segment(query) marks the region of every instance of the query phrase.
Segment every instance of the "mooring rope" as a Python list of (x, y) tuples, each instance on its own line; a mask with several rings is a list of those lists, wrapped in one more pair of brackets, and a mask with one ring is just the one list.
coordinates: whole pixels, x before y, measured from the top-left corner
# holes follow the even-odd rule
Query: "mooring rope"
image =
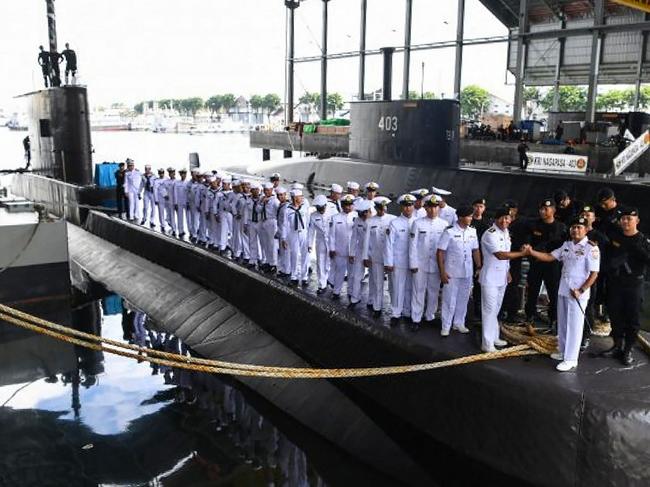
[(190, 357), (138, 346), (89, 334), (47, 321), (4, 305), (0, 305), (0, 319), (20, 327), (55, 338), (62, 341), (87, 348), (160, 365), (209, 373), (268, 378), (321, 379), (367, 377), (411, 373), (498, 359), (551, 353), (555, 351), (557, 343), (554, 337), (530, 334), (530, 329), (519, 327), (502, 327), (503, 334), (509, 341), (520, 344), (502, 350), (460, 357), (448, 360), (418, 364), (357, 368), (305, 368), (252, 365)]

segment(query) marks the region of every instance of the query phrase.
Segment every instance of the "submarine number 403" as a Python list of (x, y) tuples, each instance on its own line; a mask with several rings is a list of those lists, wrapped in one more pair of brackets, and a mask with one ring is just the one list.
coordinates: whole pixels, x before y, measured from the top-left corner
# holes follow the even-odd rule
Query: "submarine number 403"
[(396, 132), (398, 129), (398, 116), (380, 116), (378, 126), (379, 129), (384, 131), (391, 132)]

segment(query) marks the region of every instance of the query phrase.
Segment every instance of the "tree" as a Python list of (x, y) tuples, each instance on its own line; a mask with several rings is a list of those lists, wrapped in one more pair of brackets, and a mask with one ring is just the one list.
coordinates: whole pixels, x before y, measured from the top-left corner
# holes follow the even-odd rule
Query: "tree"
[(209, 98), (205, 103), (205, 108), (209, 110), (212, 116), (219, 112), (223, 106), (223, 97), (220, 95), (214, 95)]
[(623, 90), (613, 89), (597, 96), (596, 103), (596, 109), (600, 111), (622, 111), (632, 104), (633, 106), (634, 91), (629, 89)]
[(173, 104), (173, 100), (171, 99), (162, 99), (158, 101), (158, 107), (162, 109), (171, 109)]
[(488, 107), (490, 96), (488, 91), (476, 85), (469, 85), (462, 89), (460, 97), (461, 109), (461, 114), (466, 118), (476, 118), (481, 115), (484, 110)]
[[(585, 111), (587, 102), (587, 91), (585, 87), (571, 86), (561, 86), (559, 90), (559, 111)], [(555, 90), (551, 89), (540, 99), (539, 104), (547, 112), (552, 109)]]
[(144, 103), (142, 102), (138, 102), (140, 103), (135, 104), (133, 108), (136, 113), (139, 114), (143, 114), (144, 108)]
[(267, 114), (270, 123), (270, 116), (273, 111), (280, 107), (281, 103), (281, 98), (276, 94), (272, 94), (270, 93), (264, 96), (263, 101), (262, 107)]
[(195, 116), (198, 111), (204, 106), (204, 101), (199, 97), (193, 97), (180, 100), (180, 107), (183, 112), (189, 115)]
[(344, 100), (341, 94), (336, 92), (334, 93), (328, 93), (327, 98), (327, 111), (333, 115), (337, 111), (341, 110), (344, 105)]
[(432, 100), (437, 98), (434, 92), (426, 91), (423, 94), (422, 99)]
[(236, 102), (236, 98), (234, 94), (228, 93), (222, 96), (222, 104), (224, 109), (226, 113), (228, 113), (230, 109), (234, 107)]

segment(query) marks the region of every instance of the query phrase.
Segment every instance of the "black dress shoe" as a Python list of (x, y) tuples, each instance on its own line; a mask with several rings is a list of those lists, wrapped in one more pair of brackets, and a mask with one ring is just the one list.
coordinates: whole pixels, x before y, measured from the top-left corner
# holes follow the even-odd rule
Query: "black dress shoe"
[(316, 294), (319, 295), (323, 294), (326, 290), (325, 288), (319, 288), (318, 290), (317, 288)]
[(409, 326), (409, 331), (413, 332), (417, 332), (418, 331), (420, 326), (419, 323), (411, 323)]
[(390, 321), (389, 323), (391, 327), (397, 326), (399, 323), (400, 319), (395, 317), (391, 317)]
[(412, 323), (412, 320), (410, 316), (402, 316), (402, 320), (406, 323)]
[(382, 313), (381, 310), (374, 310), (372, 314), (374, 318), (380, 318)]
[(156, 229), (156, 225), (154, 223), (150, 223), (150, 228), (154, 229), (155, 227)]
[(309, 284), (307, 280), (303, 280), (301, 284), (303, 288), (307, 288)]
[(289, 282), (289, 286), (292, 287), (297, 287), (298, 285), (298, 280), (292, 280)]
[(621, 361), (623, 365), (628, 366), (632, 365), (634, 362), (634, 358), (633, 358), (631, 350), (629, 350), (622, 352), (622, 354)]
[(145, 224), (145, 220), (143, 218), (140, 222), (140, 225), (144, 225)]
[(334, 300), (338, 300), (340, 299), (340, 295), (336, 294), (332, 294), (331, 299)]
[(353, 309), (357, 306), (358, 302), (356, 303), (351, 302), (348, 304), (348, 308)]
[(369, 303), (366, 306), (368, 310), (373, 310), (373, 305)]

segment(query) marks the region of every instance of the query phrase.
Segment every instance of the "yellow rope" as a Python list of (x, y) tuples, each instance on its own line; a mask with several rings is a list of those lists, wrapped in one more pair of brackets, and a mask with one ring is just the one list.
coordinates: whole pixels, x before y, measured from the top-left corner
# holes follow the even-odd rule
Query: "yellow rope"
[[(18, 326), (76, 345), (160, 365), (211, 373), (270, 378), (307, 378), (311, 379), (365, 377), (408, 373), (423, 371), (496, 359), (550, 353), (556, 348), (550, 348), (547, 341), (528, 336), (529, 341), (500, 351), (472, 355), (449, 360), (422, 364), (361, 368), (299, 368), (238, 364), (237, 363), (194, 358), (150, 349), (100, 337), (49, 322), (6, 306), (0, 304), (0, 319)], [(521, 339), (514, 330), (509, 332), (517, 340)]]

